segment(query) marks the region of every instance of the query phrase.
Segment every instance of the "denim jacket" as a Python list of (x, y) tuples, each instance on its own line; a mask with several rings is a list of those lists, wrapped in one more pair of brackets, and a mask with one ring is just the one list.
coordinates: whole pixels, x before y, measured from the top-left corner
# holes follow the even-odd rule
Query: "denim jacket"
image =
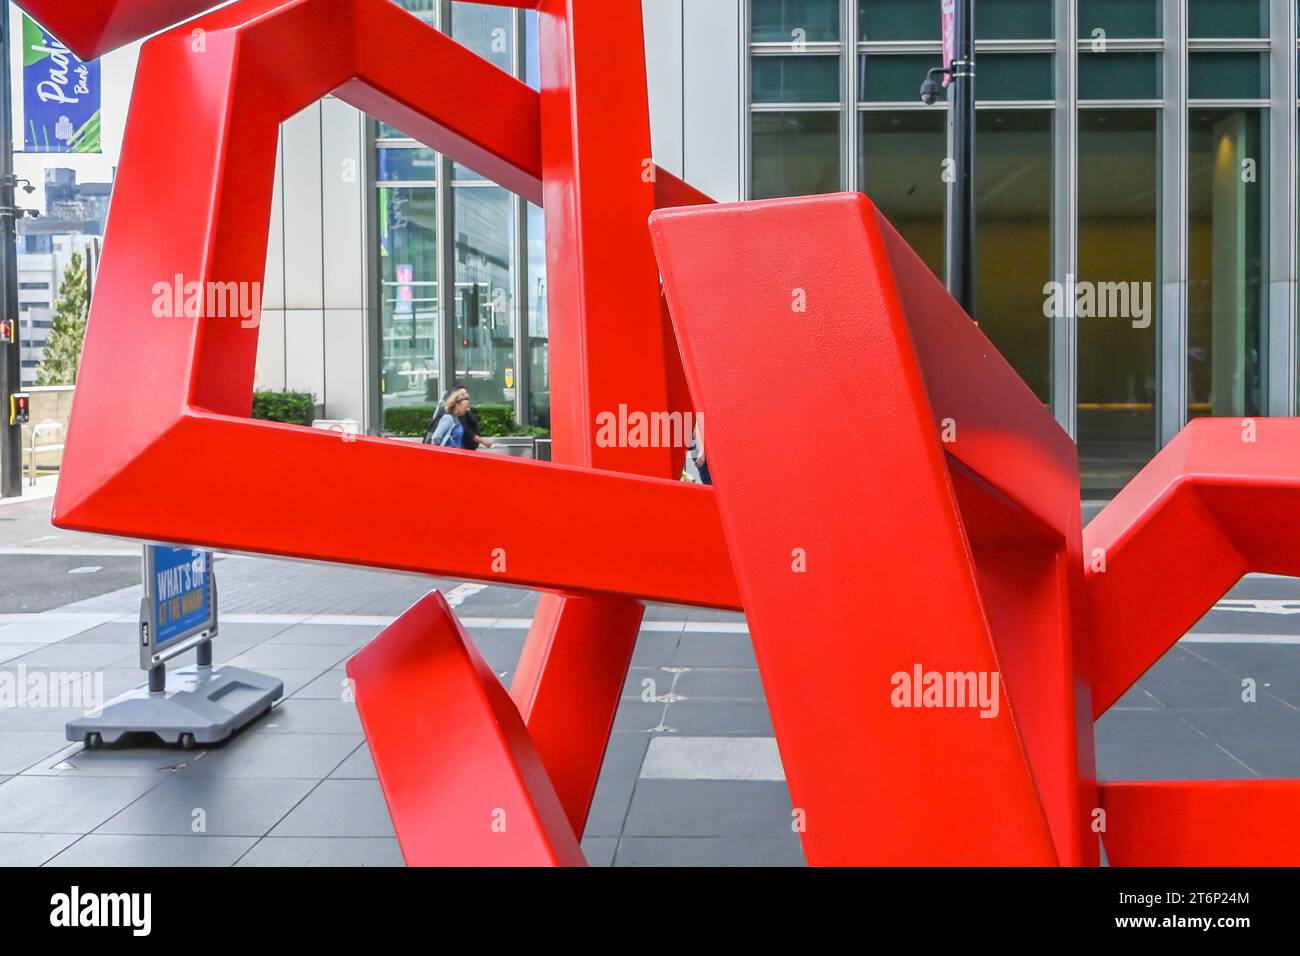
[(445, 447), (462, 448), (464, 429), (461, 419), (454, 414), (448, 413), (440, 419), (434, 432), (432, 444)]

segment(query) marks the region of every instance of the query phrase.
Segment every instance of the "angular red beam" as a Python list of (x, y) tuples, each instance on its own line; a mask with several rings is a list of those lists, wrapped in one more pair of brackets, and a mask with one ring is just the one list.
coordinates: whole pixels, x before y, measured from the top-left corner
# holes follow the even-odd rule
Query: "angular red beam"
[(406, 863), (413, 866), (530, 866), (583, 865), (585, 860), (544, 767), (513, 704), (439, 592), (434, 591), (419, 601), (348, 662), (347, 672), (354, 684), (357, 707)]
[(1295, 543), (1300, 521), (1300, 419), (1224, 418), (1192, 420), (1089, 524), (1083, 534), (1087, 610), (1091, 620), (1094, 714), (1100, 716), (1245, 574), (1254, 571), (1293, 576), (1300, 575), (1300, 554)]
[(1199, 867), (1276, 866), (1294, 867), (1300, 859), (1300, 780), (1266, 780), (1113, 782), (1101, 784), (1101, 802), (1106, 814), (1103, 839), (1109, 863), (1114, 866), (1195, 866)]
[[(196, 52), (186, 30), (155, 37), (143, 49), (79, 383), (82, 393), (112, 398), (75, 404), (54, 520), (63, 527), (217, 547), (555, 588), (727, 606), (738, 605), (710, 491), (679, 484), (465, 454), (370, 438), (344, 443), (334, 435), (249, 420), (257, 324), (234, 318), (155, 317), (160, 282), (259, 283), (263, 274), (278, 124), (330, 89), (371, 90), (378, 117), (392, 119), (380, 90), (429, 110), (437, 125), (455, 134), (445, 149), (476, 141), (510, 156), (513, 148), (475, 133), (473, 116), (454, 106), (445, 113), (423, 87), (427, 74), (394, 72), (378, 48), (352, 39), (366, 29), (397, 37), (405, 60), (463, 67), (464, 84), (447, 86), (444, 99), (463, 102), (465, 83), (499, 90), (507, 106), (522, 86), (386, 0), (248, 0), (195, 21), (206, 31), (204, 49)], [(478, 541), (437, 542), (426, 531), (438, 525), (439, 504), (432, 494), (377, 503), (397, 510), (409, 532), (374, 540), (375, 515), (349, 502), (358, 472), (389, 475), (398, 486), (429, 489), (467, 480), (497, 501), (550, 501), (533, 535), (489, 517)], [(705, 571), (683, 567), (671, 527), (632, 519), (664, 508), (692, 524), (711, 566)], [(175, 136), (175, 115), (189, 116), (186, 136)], [(157, 210), (169, 210), (169, 229), (158, 228)], [(556, 549), (569, 549), (572, 561), (555, 562)]]
[[(685, 447), (637, 447), (600, 441), (597, 418), (626, 408), (638, 413), (681, 413), (680, 362), (660, 300), (658, 272), (644, 224), (656, 204), (656, 176), (652, 158), (641, 4), (592, 4), (575, 0), (546, 0), (539, 9), (543, 189), (546, 214), (550, 375), (562, 388), (552, 391), (553, 460), (571, 465), (671, 479), (679, 479)], [(582, 833), (636, 641), (643, 608), (630, 599), (542, 596), (511, 689), (577, 832)], [(690, 526), (671, 520), (666, 525), (682, 531)]]
[[(1019, 699), (993, 677), (1003, 670), (987, 618), (917, 352), (913, 351), (906, 314), (876, 210), (865, 197), (854, 194), (661, 211), (651, 217), (651, 230), (692, 393), (706, 418), (708, 447), (722, 521), (745, 609), (807, 860), (820, 865), (1053, 864), (1082, 854), (1065, 836), (1057, 847), (1012, 707)], [(900, 706), (894, 676), (917, 670), (978, 674), (990, 696), (984, 707), (913, 708), (911, 692)], [(779, 381), (797, 389), (801, 406), (837, 410), (834, 416), (802, 416), (792, 428), (789, 406), (753, 400)], [(1076, 770), (1052, 796), (1077, 809)], [(996, 384), (1001, 398), (1015, 403), (1023, 386), (1005, 373)], [(973, 327), (947, 299), (943, 331)], [(844, 597), (847, 589), (873, 609), (868, 621)], [(1058, 736), (1075, 741), (1072, 706)], [(1060, 617), (1039, 638), (1060, 641)], [(1061, 825), (1072, 834), (1077, 818)]]

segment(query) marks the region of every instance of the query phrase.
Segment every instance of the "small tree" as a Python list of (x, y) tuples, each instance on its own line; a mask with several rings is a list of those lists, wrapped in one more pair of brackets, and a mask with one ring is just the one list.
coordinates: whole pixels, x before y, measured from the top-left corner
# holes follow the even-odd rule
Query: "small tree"
[(62, 278), (50, 335), (44, 346), (44, 357), (37, 370), (37, 385), (75, 385), (83, 346), (88, 312), (88, 278), (82, 255), (74, 251)]

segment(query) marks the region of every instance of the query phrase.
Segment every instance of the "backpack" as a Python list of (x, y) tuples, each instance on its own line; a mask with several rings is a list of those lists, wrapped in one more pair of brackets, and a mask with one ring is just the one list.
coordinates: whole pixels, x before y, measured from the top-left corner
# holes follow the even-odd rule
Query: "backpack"
[(423, 444), (432, 444), (435, 430), (442, 417), (447, 413), (445, 409), (445, 402), (450, 393), (449, 391), (442, 396), (428, 425), (422, 441)]

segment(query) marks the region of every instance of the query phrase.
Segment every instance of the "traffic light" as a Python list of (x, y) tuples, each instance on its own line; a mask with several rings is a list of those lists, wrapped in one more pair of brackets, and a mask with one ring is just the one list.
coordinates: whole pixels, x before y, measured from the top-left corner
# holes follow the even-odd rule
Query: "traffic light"
[(7, 319), (0, 319), (0, 344), (12, 344), (15, 340), (15, 321)]
[(10, 397), (10, 404), (9, 425), (14, 426), (28, 424), (30, 415), (30, 397), (28, 393), (13, 393)]

